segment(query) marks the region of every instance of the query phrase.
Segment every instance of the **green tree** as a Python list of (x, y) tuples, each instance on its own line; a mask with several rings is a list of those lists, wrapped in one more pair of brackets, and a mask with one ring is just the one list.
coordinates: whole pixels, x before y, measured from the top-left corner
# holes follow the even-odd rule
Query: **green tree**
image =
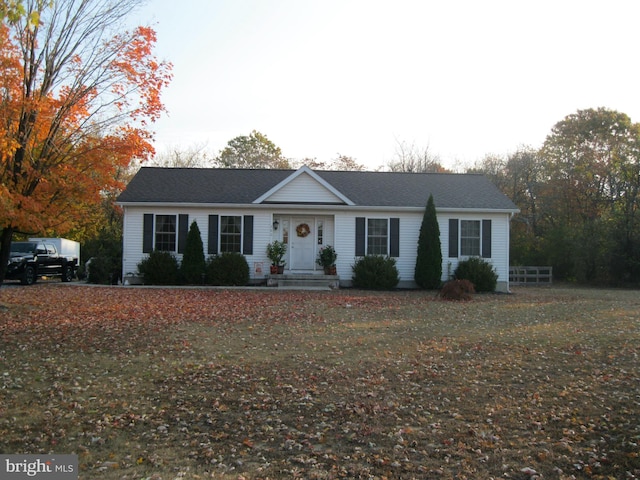
[(520, 213), (516, 214), (511, 222), (510, 247), (510, 257), (513, 264), (527, 265), (534, 265), (539, 264), (540, 249), (539, 241), (541, 232), (540, 227), (539, 209), (540, 193), (545, 183), (542, 167), (541, 157), (537, 149), (526, 146), (520, 146), (516, 152), (507, 156), (487, 155), (471, 169), (467, 169), (467, 173), (480, 173), (487, 176), (494, 184), (518, 206)]
[[(557, 123), (547, 137), (541, 151), (545, 184), (540, 191), (539, 207), (545, 220), (541, 234), (546, 237), (562, 232), (562, 244), (548, 242), (552, 250), (555, 245), (562, 245), (563, 252), (546, 251), (548, 257), (563, 258), (567, 277), (583, 282), (640, 281), (638, 250), (640, 235), (637, 215), (640, 197), (640, 125), (632, 123), (626, 114), (604, 108), (580, 110)], [(564, 251), (570, 256), (565, 258)]]
[(442, 274), (442, 258), (439, 226), (437, 220), (436, 210), (434, 200), (430, 194), (425, 210), (420, 230), (418, 242), (417, 257), (414, 278), (417, 284), (421, 287), (427, 289), (435, 289), (440, 287)]
[(239, 136), (229, 141), (227, 145), (220, 153), (215, 162), (222, 168), (241, 168), (264, 169), (285, 169), (290, 168), (289, 161), (283, 157), (280, 147), (278, 147), (263, 134), (254, 130), (247, 136)]
[(205, 272), (206, 268), (206, 263), (201, 235), (197, 222), (193, 221), (188, 232), (182, 261), (180, 270), (183, 280), (188, 284), (198, 284), (202, 283), (202, 276)]

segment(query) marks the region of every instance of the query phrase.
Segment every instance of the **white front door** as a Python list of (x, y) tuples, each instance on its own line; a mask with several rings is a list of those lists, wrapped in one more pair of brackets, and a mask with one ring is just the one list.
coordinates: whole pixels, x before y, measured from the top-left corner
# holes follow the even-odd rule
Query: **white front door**
[(292, 217), (290, 229), (290, 270), (314, 270), (316, 252), (315, 248), (316, 240), (316, 224), (314, 217)]

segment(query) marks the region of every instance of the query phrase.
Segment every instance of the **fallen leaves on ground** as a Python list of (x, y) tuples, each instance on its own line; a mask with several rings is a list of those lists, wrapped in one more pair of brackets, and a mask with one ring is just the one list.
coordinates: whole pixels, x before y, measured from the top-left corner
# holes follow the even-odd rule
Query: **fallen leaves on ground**
[(640, 299), (636, 292), (546, 288), (516, 289), (514, 295), (476, 295), (471, 303), (438, 301), (432, 292), (311, 291), (121, 288), (42, 284), (28, 288), (14, 287), (0, 289), (0, 450), (4, 453), (78, 453), (82, 478), (232, 478), (236, 479), (435, 478), (449, 479), (502, 478), (522, 479), (545, 478), (637, 478), (640, 474), (640, 377), (638, 366), (640, 331)]

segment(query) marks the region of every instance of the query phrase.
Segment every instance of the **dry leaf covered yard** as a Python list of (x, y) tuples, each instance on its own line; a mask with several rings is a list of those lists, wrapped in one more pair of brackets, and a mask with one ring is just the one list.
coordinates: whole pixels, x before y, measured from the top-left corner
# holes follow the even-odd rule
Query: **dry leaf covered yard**
[(477, 295), (472, 302), (455, 303), (436, 300), (432, 293), (410, 292), (378, 293), (345, 290), (333, 292), (185, 289), (100, 288), (77, 285), (39, 284), (29, 288), (0, 288), (0, 453), (78, 453), (81, 479), (204, 478), (234, 479), (319, 478), (552, 479), (590, 478), (619, 479), (640, 477), (640, 296), (638, 292), (560, 288), (516, 288), (513, 295)]

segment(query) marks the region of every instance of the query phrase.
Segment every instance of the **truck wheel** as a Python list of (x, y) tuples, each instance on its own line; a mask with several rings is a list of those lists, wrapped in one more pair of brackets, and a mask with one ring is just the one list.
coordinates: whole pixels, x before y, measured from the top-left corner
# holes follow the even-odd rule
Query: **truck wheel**
[(31, 266), (27, 266), (21, 279), (21, 283), (24, 285), (31, 285), (35, 283), (36, 281), (36, 277), (35, 268)]
[(73, 267), (67, 265), (67, 266), (63, 267), (62, 282), (70, 282), (73, 280), (74, 276), (74, 272)]

